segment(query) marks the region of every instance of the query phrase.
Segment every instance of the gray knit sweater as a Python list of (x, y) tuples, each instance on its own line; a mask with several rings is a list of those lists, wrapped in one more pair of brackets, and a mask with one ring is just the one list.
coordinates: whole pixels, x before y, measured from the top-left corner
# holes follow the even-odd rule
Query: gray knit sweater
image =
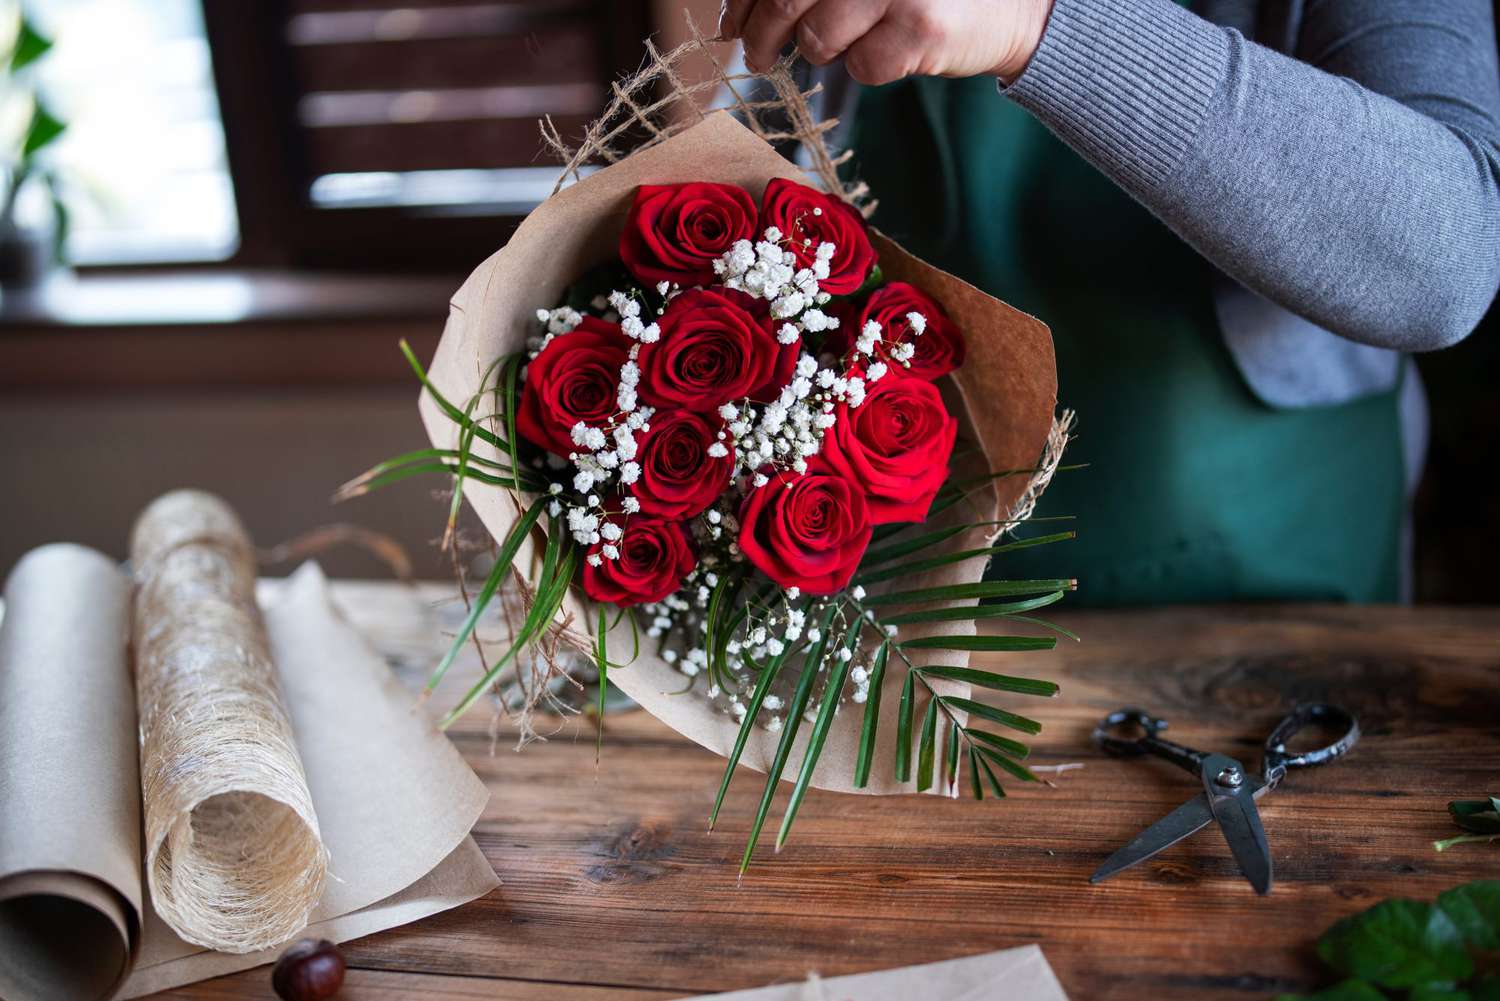
[(1340, 402), (1393, 385), (1403, 352), (1439, 349), (1465, 338), (1483, 316), (1500, 283), (1500, 81), (1491, 0), (1200, 0), (1189, 10), (1170, 0), (1057, 0), (1043, 39), (1026, 71), (1004, 91), (1151, 210), (1224, 273), (1216, 296), (1225, 339), (1252, 388), (1274, 406), (1305, 406)]

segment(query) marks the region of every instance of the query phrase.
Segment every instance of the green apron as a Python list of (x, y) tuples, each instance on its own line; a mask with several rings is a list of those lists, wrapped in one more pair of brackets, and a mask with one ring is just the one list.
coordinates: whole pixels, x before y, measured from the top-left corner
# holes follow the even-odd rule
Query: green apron
[(1075, 515), (1078, 540), (1000, 556), (991, 572), (999, 578), (1077, 576), (1077, 603), (1099, 605), (1246, 600), (1396, 601), (1405, 500), (1397, 390), (1330, 407), (1274, 409), (1252, 394), (1223, 343), (1211, 296), (1212, 267), (1148, 212), (1017, 106), (997, 94), (994, 79), (945, 80), (926, 78), (863, 91), (854, 125), (855, 169), (880, 201), (873, 221), (909, 250), (1050, 324), (1057, 349), (1060, 404), (1078, 411), (1077, 436), (1065, 459), (1087, 467), (1058, 474), (1036, 511), (1039, 516)]

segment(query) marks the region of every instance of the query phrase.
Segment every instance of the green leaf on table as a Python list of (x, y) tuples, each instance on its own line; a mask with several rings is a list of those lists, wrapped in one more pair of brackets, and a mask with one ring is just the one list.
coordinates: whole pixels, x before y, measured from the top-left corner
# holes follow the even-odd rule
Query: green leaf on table
[(11, 72), (17, 72), (39, 59), (53, 47), (53, 42), (39, 32), (24, 16), (21, 20), (15, 42), (10, 51), (7, 58), (8, 67)]
[(1500, 834), (1500, 798), (1492, 797), (1482, 800), (1465, 800), (1449, 802), (1448, 809), (1451, 817), (1460, 828), (1474, 833), (1485, 834)]
[(1061, 600), (1067, 592), (1059, 590), (1041, 597), (1006, 603), (957, 606), (908, 612), (882, 618), (882, 624), (897, 625), (943, 621), (964, 621), (1000, 617), (1015, 617), (1019, 613), (1041, 608)]
[(1310, 995), (1294, 995), (1288, 994), (1278, 995), (1274, 1001), (1386, 1001), (1386, 996), (1375, 988), (1363, 981), (1351, 979), (1326, 990)]
[(907, 649), (932, 649), (956, 651), (1005, 652), (1051, 650), (1056, 647), (1057, 637), (1006, 636), (984, 635), (944, 635), (921, 637), (901, 642), (900, 647)]
[(871, 671), (856, 763), (854, 784), (857, 789), (867, 785), (875, 749), (883, 686), (890, 648), (888, 640), (876, 650)]
[(993, 690), (1045, 697), (1055, 696), (1059, 690), (1059, 686), (1052, 682), (1041, 680), (1014, 677), (978, 669), (952, 666), (927, 666), (919, 669), (924, 677), (951, 680)]
[(939, 700), (947, 707), (968, 712), (972, 716), (984, 719), (1033, 735), (1040, 733), (1042, 727), (1039, 722), (993, 706), (970, 699), (951, 696), (938, 696)]
[(774, 655), (762, 672), (750, 699), (733, 748), (727, 759), (725, 772), (716, 796), (709, 822), (708, 829), (712, 831), (734, 773), (769, 692), (793, 649), (787, 645), (780, 654)]
[(1420, 901), (1393, 898), (1336, 923), (1319, 939), (1318, 952), (1324, 961), (1338, 972), (1389, 987), (1402, 988), (1439, 981), (1457, 981), (1472, 974), (1473, 966), (1458, 928), (1442, 909)]
[(983, 759), (999, 767), (1022, 781), (1033, 782), (1040, 781), (1036, 775), (1019, 763), (985, 746), (977, 746), (976, 749)]
[(910, 779), (911, 737), (914, 708), (914, 670), (909, 670), (905, 679), (899, 704), (895, 768), (897, 780), (904, 783)]
[(1463, 940), (1471, 949), (1488, 951), (1500, 950), (1500, 881), (1474, 881), (1449, 889), (1438, 896), (1436, 906), (1450, 919), (1461, 935)]
[(924, 716), (919, 745), (918, 758), (917, 791), (925, 791), (931, 787), (933, 783), (936, 725), (939, 704), (937, 698), (930, 698)]
[[(843, 689), (853, 661), (835, 657), (831, 666), (821, 705), (805, 750), (801, 769), (785, 810), (775, 845), (778, 850), (784, 845), (813, 775), (839, 704)], [(844, 649), (852, 652), (856, 649), (863, 622), (863, 618), (856, 618), (847, 630), (841, 644)]]

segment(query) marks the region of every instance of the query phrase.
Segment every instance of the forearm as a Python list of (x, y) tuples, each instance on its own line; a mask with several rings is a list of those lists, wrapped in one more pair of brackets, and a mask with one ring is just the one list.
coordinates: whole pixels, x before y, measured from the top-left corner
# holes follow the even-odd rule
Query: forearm
[(1356, 83), (1272, 52), (1164, 0), (1057, 0), (1047, 31), (1027, 68), (1006, 91), (1155, 213), (1230, 276), (1321, 326), (1362, 342), (1414, 351), (1440, 347), (1464, 337), (1482, 315), (1500, 280), (1500, 203), (1495, 147), (1482, 114), (1457, 113), (1447, 122)]

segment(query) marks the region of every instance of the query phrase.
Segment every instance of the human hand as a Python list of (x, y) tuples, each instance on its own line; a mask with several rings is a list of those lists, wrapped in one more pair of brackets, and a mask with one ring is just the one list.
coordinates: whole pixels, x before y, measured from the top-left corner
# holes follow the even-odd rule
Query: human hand
[(786, 43), (794, 38), (805, 58), (819, 66), (843, 57), (849, 74), (863, 84), (880, 85), (911, 75), (961, 77), (990, 74), (1010, 81), (1022, 72), (1041, 39), (1053, 0), (724, 0), (719, 21), (722, 38), (743, 38), (746, 62), (754, 72), (768, 69)]

